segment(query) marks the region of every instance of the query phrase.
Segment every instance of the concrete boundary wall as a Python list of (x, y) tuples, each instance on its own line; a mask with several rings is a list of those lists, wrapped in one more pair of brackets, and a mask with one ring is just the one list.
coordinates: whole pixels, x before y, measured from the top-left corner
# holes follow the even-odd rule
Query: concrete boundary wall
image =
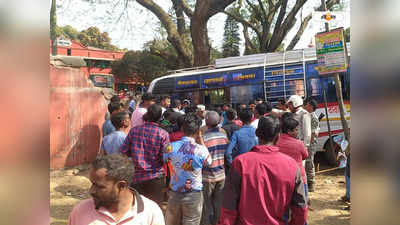
[(84, 163), (93, 161), (97, 155), (100, 146), (102, 134), (101, 129), (107, 108), (105, 99), (101, 93), (99, 88), (94, 87), (83, 72), (78, 68), (67, 67), (50, 64), (50, 107), (49, 111), (50, 129), (50, 168), (56, 169), (79, 165)]

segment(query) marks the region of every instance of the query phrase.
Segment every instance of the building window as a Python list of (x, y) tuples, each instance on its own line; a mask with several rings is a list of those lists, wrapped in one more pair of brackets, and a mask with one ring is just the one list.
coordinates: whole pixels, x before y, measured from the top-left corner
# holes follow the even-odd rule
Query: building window
[(67, 55), (70, 56), (71, 56), (71, 49), (67, 49)]

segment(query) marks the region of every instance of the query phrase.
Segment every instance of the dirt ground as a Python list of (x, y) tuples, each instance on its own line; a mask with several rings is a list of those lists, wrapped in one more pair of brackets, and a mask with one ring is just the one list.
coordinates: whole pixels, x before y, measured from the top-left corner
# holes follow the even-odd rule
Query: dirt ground
[[(308, 225), (343, 225), (350, 224), (350, 212), (343, 209), (347, 206), (337, 200), (345, 194), (344, 175), (343, 177), (344, 170), (341, 169), (322, 173), (316, 175), (316, 191), (310, 194), (311, 204), (308, 216)], [(68, 224), (68, 216), (74, 205), (83, 199), (89, 198), (87, 191), (91, 185), (88, 179), (88, 173), (89, 165), (82, 165), (71, 169), (63, 170), (55, 170), (50, 172), (50, 207), (51, 225), (63, 225)]]

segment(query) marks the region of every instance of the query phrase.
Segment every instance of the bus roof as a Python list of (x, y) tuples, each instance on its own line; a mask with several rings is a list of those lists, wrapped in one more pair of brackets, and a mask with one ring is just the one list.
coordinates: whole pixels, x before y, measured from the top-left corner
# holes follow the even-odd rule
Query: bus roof
[[(148, 92), (152, 92), (155, 84), (160, 80), (164, 79), (171, 78), (195, 75), (209, 73), (222, 72), (227, 71), (261, 67), (268, 66), (276, 66), (285, 64), (287, 65), (301, 63), (304, 61), (313, 61), (317, 60), (315, 47), (313, 48), (301, 49), (282, 52), (266, 53), (232, 57), (217, 59), (215, 66), (210, 65), (210, 66), (190, 68), (172, 71), (176, 73), (163, 76), (155, 79), (150, 83), (149, 87)], [(347, 51), (348, 55), (350, 55), (350, 43), (346, 43)], [(212, 67), (216, 69), (207, 69)]]

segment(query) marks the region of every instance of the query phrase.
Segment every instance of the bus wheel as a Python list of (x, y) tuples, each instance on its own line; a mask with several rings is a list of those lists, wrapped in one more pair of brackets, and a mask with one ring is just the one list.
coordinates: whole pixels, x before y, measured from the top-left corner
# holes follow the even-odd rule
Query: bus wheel
[(336, 144), (334, 143), (333, 145), (334, 149), (332, 149), (330, 144), (329, 141), (328, 141), (325, 146), (325, 148), (324, 157), (330, 166), (338, 166), (340, 162), (337, 158), (338, 152), (340, 151), (340, 147)]

